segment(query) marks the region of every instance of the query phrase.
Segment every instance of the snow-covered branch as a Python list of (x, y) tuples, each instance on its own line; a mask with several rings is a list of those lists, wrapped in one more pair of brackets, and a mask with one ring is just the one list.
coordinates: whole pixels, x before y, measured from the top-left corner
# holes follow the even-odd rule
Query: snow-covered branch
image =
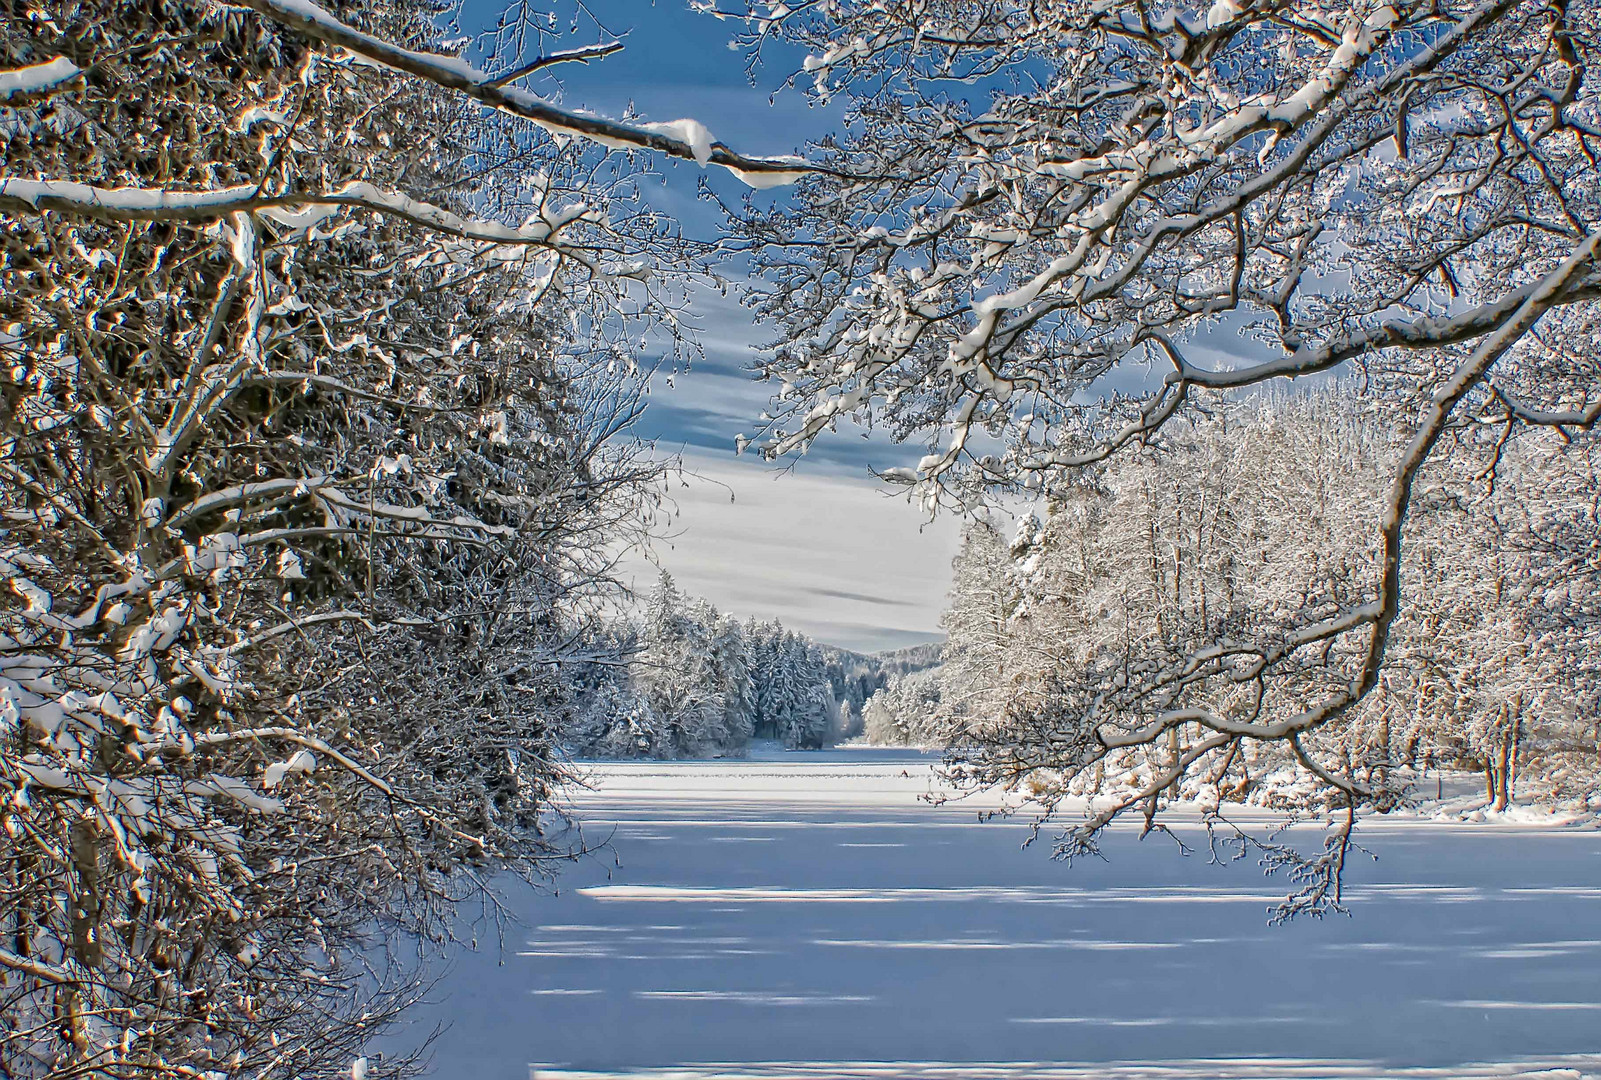
[(11, 70), (0, 70), (0, 105), (14, 107), (46, 97), (64, 88), (82, 73), (80, 69), (63, 56), (51, 60)]
[(719, 164), (755, 188), (789, 184), (810, 171), (806, 162), (792, 158), (759, 158), (742, 155), (715, 140), (703, 124), (690, 120), (630, 125), (553, 104), (538, 96), (507, 84), (516, 77), (495, 77), (457, 58), (405, 48), (350, 26), (309, 0), (238, 0), (244, 5), (317, 41), (344, 48), (360, 56), (465, 95), (493, 108), (532, 122), (555, 134), (576, 136), (613, 148), (652, 150), (705, 165)]
[(540, 56), (529, 62), (518, 66), (507, 73), (495, 76), (491, 85), (498, 87), (514, 82), (551, 67), (565, 63), (587, 64), (592, 60), (600, 60), (623, 50), (624, 46), (621, 41), (607, 41), (593, 45), (555, 51), (549, 54)]
[(264, 196), (259, 184), (240, 185), (220, 190), (187, 192), (160, 188), (107, 188), (66, 181), (0, 177), (0, 209), (16, 211), (53, 211), (71, 216), (111, 222), (139, 221), (206, 222), (243, 212), (264, 212), (263, 216), (300, 234), (325, 223), (330, 212), (341, 207), (364, 209), (398, 218), (435, 232), (474, 242), (498, 245), (557, 247), (563, 228), (593, 213), (592, 208), (577, 202), (548, 219), (537, 219), (515, 228), (490, 220), (463, 217), (432, 204), (378, 188), (367, 182), (351, 182), (332, 192)]

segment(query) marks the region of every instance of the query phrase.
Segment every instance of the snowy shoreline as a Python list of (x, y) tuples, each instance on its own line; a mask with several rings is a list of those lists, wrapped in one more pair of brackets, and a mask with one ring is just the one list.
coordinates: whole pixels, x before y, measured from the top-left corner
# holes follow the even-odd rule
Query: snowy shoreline
[[(584, 786), (570, 794), (574, 808), (613, 797), (646, 798), (655, 796), (684, 800), (713, 801), (757, 795), (765, 799), (780, 796), (808, 801), (891, 802), (943, 797), (944, 807), (987, 812), (1008, 808), (1014, 821), (1028, 821), (1039, 811), (1036, 804), (991, 792), (954, 792), (940, 784), (934, 771), (942, 757), (939, 750), (847, 744), (820, 751), (787, 750), (778, 745), (756, 744), (748, 756), (699, 759), (577, 759), (573, 763)], [(1501, 812), (1487, 806), (1480, 777), (1469, 772), (1445, 773), (1444, 797), (1425, 799), (1385, 814), (1364, 814), (1361, 826), (1429, 823), (1512, 827), (1601, 829), (1601, 816), (1577, 810), (1516, 803)], [(1223, 808), (1228, 819), (1257, 824), (1286, 820), (1285, 811), (1252, 803), (1229, 803)], [(1173, 807), (1174, 824), (1196, 825), (1202, 813), (1201, 804), (1190, 802)], [(1067, 800), (1055, 820), (1064, 821), (1086, 809), (1085, 799)], [(1296, 828), (1317, 825), (1318, 815), (1300, 819)], [(1435, 773), (1419, 779), (1419, 788), (1433, 787)]]

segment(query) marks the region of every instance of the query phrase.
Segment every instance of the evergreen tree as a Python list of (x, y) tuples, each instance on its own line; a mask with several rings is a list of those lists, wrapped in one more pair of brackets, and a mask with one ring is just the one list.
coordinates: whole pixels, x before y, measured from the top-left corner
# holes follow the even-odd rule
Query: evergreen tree
[(727, 614), (716, 618), (711, 644), (711, 652), (714, 675), (721, 689), (724, 705), (722, 740), (724, 747), (743, 748), (752, 736), (755, 722), (755, 687), (751, 674), (752, 663), (746, 634), (737, 619)]

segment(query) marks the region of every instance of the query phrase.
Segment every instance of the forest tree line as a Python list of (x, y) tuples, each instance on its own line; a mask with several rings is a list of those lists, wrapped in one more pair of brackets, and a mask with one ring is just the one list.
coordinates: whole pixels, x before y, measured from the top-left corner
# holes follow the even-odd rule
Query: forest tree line
[[(976, 521), (964, 534), (943, 623), (949, 635), (941, 667), (891, 680), (866, 704), (866, 733), (872, 741), (948, 746), (966, 769), (1017, 768), (1018, 755), (1052, 740), (1052, 711), (1109, 701), (1139, 663), (1178, 663), (1205, 644), (1288, 619), (1312, 605), (1334, 610), (1351, 603), (1378, 556), (1369, 507), (1398, 448), (1396, 436), (1352, 394), (1330, 390), (1274, 403), (1220, 404), (1211, 414), (1165, 428), (1161, 440), (1092, 469), (1007, 527)], [(1430, 468), (1415, 497), (1403, 590), (1409, 602), (1394, 630), (1384, 676), (1362, 705), (1299, 744), (1248, 743), (1218, 771), (1184, 777), (1161, 797), (1304, 808), (1339, 795), (1312, 787), (1300, 756), (1336, 767), (1393, 801), (1437, 794), (1419, 781), (1427, 770), (1470, 770), (1481, 774), (1485, 804), (1499, 811), (1518, 798), (1545, 804), (1601, 806), (1601, 552), (1596, 447), (1555, 438), (1502, 445), (1487, 437), (1475, 458)], [(1162, 744), (1124, 750), (1069, 778), (1047, 765), (1014, 775), (1037, 792), (1094, 795), (1140, 786), (1172, 752)], [(1314, 657), (1300, 675), (1309, 685), (1326, 676), (1326, 657)], [(1198, 695), (1174, 699), (1173, 707), (1222, 704)]]
[(575, 719), (563, 735), (574, 752), (584, 756), (669, 758), (743, 754), (752, 740), (774, 740), (791, 749), (814, 749), (861, 734), (863, 706), (897, 672), (936, 660), (939, 647), (915, 647), (885, 654), (865, 655), (826, 645), (778, 623), (720, 613), (708, 600), (684, 594), (664, 570), (637, 620), (615, 629), (617, 651), (630, 657), (627, 664), (594, 666), (582, 677)]

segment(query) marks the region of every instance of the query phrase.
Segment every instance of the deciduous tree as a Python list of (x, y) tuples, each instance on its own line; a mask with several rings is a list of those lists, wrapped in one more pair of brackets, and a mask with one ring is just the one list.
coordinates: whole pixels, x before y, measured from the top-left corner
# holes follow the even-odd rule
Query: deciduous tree
[[(1347, 719), (1379, 684), (1406, 599), (1406, 521), (1427, 463), (1475, 442), (1478, 432), (1589, 428), (1601, 414), (1595, 342), (1601, 282), (1601, 120), (1593, 3), (1410, 2), (994, 3), (929, 0), (912, 3), (749, 4), (749, 46), (780, 37), (810, 52), (796, 81), (817, 99), (845, 98), (850, 118), (840, 133), (815, 147), (816, 166), (790, 205), (735, 213), (762, 282), (751, 303), (782, 330), (759, 366), (784, 388), (764, 434), (767, 454), (797, 452), (844, 421), (870, 424), (929, 446), (917, 468), (893, 472), (935, 505), (1064, 488), (1079, 469), (1150, 441), (1209, 392), (1236, 393), (1318, 373), (1361, 374), (1373, 403), (1401, 436), (1380, 486), (1355, 518), (1377, 547), (1360, 580), (1218, 630), (1215, 605), (1191, 606), (1223, 578), (1174, 595), (1174, 615), (1207, 633), (1140, 643), (1116, 689), (1054, 697), (1038, 718), (1045, 758), (1071, 776), (1135, 747), (1166, 758), (1126, 805), (1143, 805), (1184, 776), (1210, 774), (1251, 747), (1278, 743), (1294, 753), (1313, 781), (1353, 808), (1391, 803), (1342, 762), (1318, 762), (1306, 743)], [(1063, 853), (1092, 851), (1100, 813), (1065, 835)], [(1343, 831), (1313, 869), (1326, 885), (1340, 864)], [(1185, 561), (1178, 560), (1148, 576), (1153, 588), (1173, 588)], [(1182, 480), (1188, 504), (1205, 479)]]

